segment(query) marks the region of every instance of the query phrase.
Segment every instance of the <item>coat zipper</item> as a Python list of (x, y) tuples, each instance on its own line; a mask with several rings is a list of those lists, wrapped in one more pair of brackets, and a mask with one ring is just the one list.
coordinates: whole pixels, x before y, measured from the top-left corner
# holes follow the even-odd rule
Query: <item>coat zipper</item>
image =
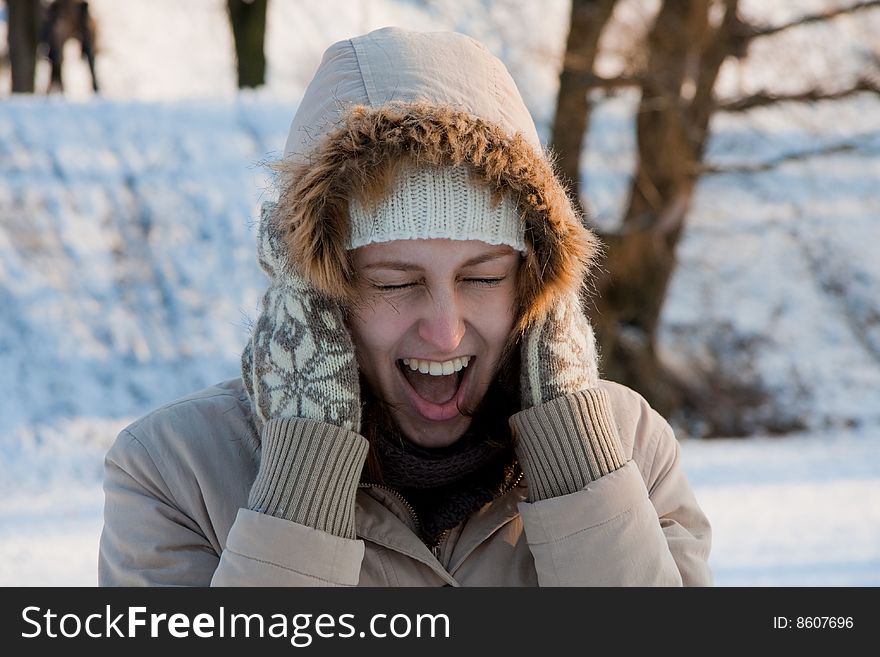
[(442, 563), (440, 559), (441, 547), (443, 543), (446, 539), (448, 535), (450, 530), (447, 529), (443, 531), (434, 544), (430, 548), (432, 553), (437, 560)]
[[(414, 508), (404, 496), (394, 489), (384, 485), (367, 483), (359, 483), (357, 487), (362, 489), (373, 488), (380, 489), (389, 493), (401, 502), (412, 520), (417, 534), (421, 533), (421, 523)], [(434, 544), (428, 546), (435, 558), (440, 561), (441, 546), (446, 539), (450, 531), (449, 529), (443, 531)], [(521, 471), (517, 478), (504, 487), (498, 497), (502, 496), (511, 490), (519, 484), (525, 475)]]

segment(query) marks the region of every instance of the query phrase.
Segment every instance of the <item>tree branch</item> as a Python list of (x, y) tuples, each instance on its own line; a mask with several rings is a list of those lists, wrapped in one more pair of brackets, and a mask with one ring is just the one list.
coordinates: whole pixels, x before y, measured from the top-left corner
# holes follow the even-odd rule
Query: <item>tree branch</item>
[(818, 89), (812, 89), (794, 94), (776, 94), (766, 91), (762, 91), (752, 95), (720, 103), (716, 107), (717, 111), (732, 112), (743, 112), (759, 107), (763, 107), (786, 102), (813, 102), (827, 100), (836, 100), (864, 92), (870, 92), (880, 95), (880, 83), (867, 77), (861, 77), (852, 87), (837, 91), (831, 92)]
[(837, 8), (815, 14), (806, 15), (792, 22), (776, 26), (768, 26), (764, 27), (756, 26), (751, 26), (747, 33), (742, 36), (749, 39), (773, 35), (788, 29), (812, 23), (826, 21), (841, 15), (854, 13), (858, 11), (880, 7), (880, 0), (866, 0), (850, 6)]
[(586, 87), (593, 89), (599, 88), (604, 89), (613, 89), (629, 87), (640, 87), (643, 81), (640, 76), (628, 76), (624, 75), (611, 78), (602, 77), (592, 73), (576, 73), (575, 78), (578, 82)]
[(765, 172), (787, 163), (807, 160), (811, 158), (841, 153), (848, 153), (858, 151), (862, 146), (857, 138), (847, 142), (829, 145), (821, 148), (807, 151), (800, 151), (784, 154), (765, 162), (749, 165), (722, 166), (706, 164), (700, 166), (699, 171), (701, 175), (724, 174), (749, 174)]

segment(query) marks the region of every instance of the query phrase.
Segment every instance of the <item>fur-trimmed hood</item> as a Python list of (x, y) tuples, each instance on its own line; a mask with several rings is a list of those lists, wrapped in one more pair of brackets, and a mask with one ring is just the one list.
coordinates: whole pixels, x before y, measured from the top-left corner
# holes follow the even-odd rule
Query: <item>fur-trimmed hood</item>
[(389, 191), (402, 165), (469, 167), (475, 182), (514, 199), (523, 222), (528, 251), (519, 281), (520, 330), (544, 314), (559, 296), (579, 290), (598, 246), (595, 238), (581, 223), (541, 146), (532, 119), (504, 65), (475, 40), (452, 32), (415, 32), (394, 28), (386, 28), (330, 46), (307, 90), (292, 123), (283, 160), (277, 164), (280, 192), (273, 220), (289, 249), (291, 263), (319, 290), (341, 300), (354, 301), (354, 277), (347, 249), (350, 227), (348, 205), (351, 198), (375, 204)]

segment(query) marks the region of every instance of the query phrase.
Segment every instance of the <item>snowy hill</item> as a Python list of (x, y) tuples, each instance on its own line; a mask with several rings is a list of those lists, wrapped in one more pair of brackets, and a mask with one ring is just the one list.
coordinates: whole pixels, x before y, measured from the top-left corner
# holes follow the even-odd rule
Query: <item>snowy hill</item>
[(263, 290), (265, 278), (255, 263), (251, 225), (266, 178), (258, 162), (271, 151), (269, 144), (283, 143), (290, 109), (246, 101), (171, 105), (102, 101), (74, 104), (36, 99), (13, 100), (5, 103), (0, 214), (2, 218), (0, 292), (5, 300), (0, 332), (9, 347), (0, 351), (0, 384), (4, 396), (1, 426), (6, 432), (22, 425), (84, 415), (129, 416), (216, 379), (234, 376), (245, 330), (245, 319)]

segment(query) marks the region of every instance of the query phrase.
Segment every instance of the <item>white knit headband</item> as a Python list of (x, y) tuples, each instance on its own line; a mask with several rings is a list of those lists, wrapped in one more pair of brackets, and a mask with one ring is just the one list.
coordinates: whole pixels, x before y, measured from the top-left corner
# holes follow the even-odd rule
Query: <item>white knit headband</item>
[(430, 167), (408, 167), (399, 176), (391, 193), (374, 209), (367, 210), (359, 201), (352, 200), (350, 204), (351, 234), (349, 250), (370, 244), (405, 239), (445, 238), (455, 240), (478, 240), (494, 245), (506, 245), (523, 253), (527, 253), (523, 225), (514, 202), (505, 194), (500, 202), (494, 202), (490, 189), (471, 181), (469, 170), (464, 166), (438, 168)]

